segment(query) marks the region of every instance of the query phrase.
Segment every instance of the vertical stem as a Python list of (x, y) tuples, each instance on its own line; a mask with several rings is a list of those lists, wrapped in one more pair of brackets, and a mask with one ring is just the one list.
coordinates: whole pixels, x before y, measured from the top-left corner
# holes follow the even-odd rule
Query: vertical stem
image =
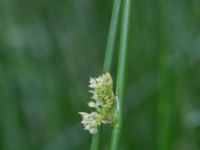
[(121, 0), (114, 0), (113, 10), (111, 20), (110, 27), (109, 31), (107, 44), (106, 49), (104, 64), (103, 68), (103, 72), (105, 72), (109, 71), (111, 67), (113, 54), (116, 38), (118, 24), (119, 16), (120, 12)]
[[(112, 61), (114, 48), (115, 44), (117, 31), (119, 16), (120, 12), (121, 0), (114, 0), (114, 2), (113, 7), (111, 20), (109, 29), (108, 38), (106, 49), (104, 64), (103, 68), (103, 72), (109, 72), (111, 68)], [(97, 150), (98, 148), (100, 136), (100, 129), (99, 132), (97, 134), (93, 135), (91, 145), (90, 150)]]
[(116, 91), (118, 98), (119, 105), (119, 109), (120, 110), (116, 111), (116, 120), (112, 134), (111, 141), (111, 150), (117, 150), (119, 146), (120, 136), (121, 132), (122, 120), (122, 104), (124, 96), (125, 90), (125, 73), (126, 69), (127, 53), (128, 37), (128, 33), (130, 17), (130, 10), (131, 0), (124, 0), (122, 14), (122, 21), (121, 28), (120, 43), (119, 56), (118, 63), (117, 80), (116, 87)]
[(90, 145), (90, 150), (97, 150), (98, 149), (100, 134), (99, 135), (100, 131), (99, 129), (98, 133), (97, 133), (92, 136), (91, 147)]

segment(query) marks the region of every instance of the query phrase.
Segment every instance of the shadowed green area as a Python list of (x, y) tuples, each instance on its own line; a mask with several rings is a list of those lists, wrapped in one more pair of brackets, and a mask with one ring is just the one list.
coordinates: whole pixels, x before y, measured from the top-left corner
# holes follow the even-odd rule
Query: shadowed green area
[[(113, 2), (105, 0), (45, 0), (0, 0), (0, 150), (89, 150), (91, 137), (80, 123), (81, 119), (78, 111), (90, 111), (86, 105), (89, 100), (88, 87), (89, 76), (95, 77), (102, 73), (108, 32)], [(129, 38), (128, 60), (126, 94), (123, 109), (123, 124), (121, 132), (120, 150), (200, 150), (200, 144), (200, 27), (200, 0), (156, 0), (144, 1), (134, 0), (132, 4)], [(107, 124), (103, 129), (100, 143), (103, 150), (109, 150), (111, 128)], [(114, 60), (111, 73), (116, 81), (117, 56), (119, 45), (119, 38), (115, 47)]]

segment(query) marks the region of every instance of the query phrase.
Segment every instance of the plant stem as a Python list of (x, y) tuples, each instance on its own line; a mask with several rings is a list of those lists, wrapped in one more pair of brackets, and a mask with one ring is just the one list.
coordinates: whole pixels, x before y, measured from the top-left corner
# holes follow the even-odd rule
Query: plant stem
[(122, 103), (124, 98), (125, 88), (125, 75), (126, 67), (127, 55), (128, 37), (128, 33), (130, 18), (130, 10), (131, 0), (124, 0), (122, 14), (121, 34), (120, 37), (120, 45), (118, 63), (117, 80), (116, 87), (116, 91), (118, 98), (119, 105), (119, 109), (120, 110), (116, 111), (116, 120), (112, 134), (111, 141), (111, 150), (117, 150), (119, 146), (120, 136), (121, 132), (122, 120)]
[[(97, 133), (92, 136), (92, 140), (90, 150), (97, 150), (98, 148), (100, 135), (99, 132)], [(100, 130), (99, 129), (99, 131), (100, 131)]]
[[(107, 45), (106, 48), (105, 57), (103, 69), (103, 72), (109, 72), (111, 68), (112, 61), (114, 48), (115, 44), (117, 31), (119, 16), (120, 12), (121, 0), (114, 0), (114, 2), (113, 7), (111, 20), (109, 29)], [(100, 137), (100, 129), (99, 132), (97, 134), (93, 135), (91, 145), (90, 150), (98, 150), (99, 141)]]
[(111, 20), (110, 27), (109, 31), (107, 44), (106, 49), (104, 64), (103, 71), (104, 72), (110, 71), (112, 62), (113, 54), (116, 38), (118, 24), (119, 16), (120, 12), (121, 0), (114, 0), (113, 10)]

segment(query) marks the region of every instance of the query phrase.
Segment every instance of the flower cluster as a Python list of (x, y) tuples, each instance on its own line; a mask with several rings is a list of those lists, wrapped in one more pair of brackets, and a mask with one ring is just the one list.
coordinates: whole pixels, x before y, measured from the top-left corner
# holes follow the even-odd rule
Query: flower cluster
[(90, 83), (89, 86), (92, 90), (88, 91), (92, 93), (91, 101), (88, 104), (89, 107), (96, 109), (96, 111), (94, 112), (89, 113), (81, 112), (80, 113), (82, 117), (82, 122), (81, 122), (84, 126), (87, 131), (88, 129), (90, 133), (93, 134), (97, 133), (98, 129), (98, 125), (99, 126), (103, 123), (112, 123), (113, 121), (113, 115), (115, 103), (115, 96), (113, 92), (113, 83), (111, 75), (108, 73), (107, 73), (97, 78), (91, 78), (89, 82)]

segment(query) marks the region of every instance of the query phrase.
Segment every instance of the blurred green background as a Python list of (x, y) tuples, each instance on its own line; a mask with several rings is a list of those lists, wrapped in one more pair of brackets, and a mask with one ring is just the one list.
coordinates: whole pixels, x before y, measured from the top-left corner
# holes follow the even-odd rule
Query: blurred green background
[[(88, 81), (90, 76), (95, 77), (102, 73), (103, 62), (113, 2), (105, 0), (8, 0), (0, 0), (0, 7), (0, 150), (89, 150), (91, 137), (80, 123), (81, 119), (78, 111), (89, 111), (87, 105), (90, 95), (88, 91)], [(132, 4), (128, 58), (126, 98), (124, 102), (124, 117), (120, 150), (200, 150), (200, 0), (152, 0), (146, 1), (134, 0)], [(109, 150), (109, 140), (111, 127), (106, 125), (103, 129), (101, 137), (101, 150)], [(115, 80), (116, 75), (118, 44), (116, 44), (114, 59), (111, 73)]]

